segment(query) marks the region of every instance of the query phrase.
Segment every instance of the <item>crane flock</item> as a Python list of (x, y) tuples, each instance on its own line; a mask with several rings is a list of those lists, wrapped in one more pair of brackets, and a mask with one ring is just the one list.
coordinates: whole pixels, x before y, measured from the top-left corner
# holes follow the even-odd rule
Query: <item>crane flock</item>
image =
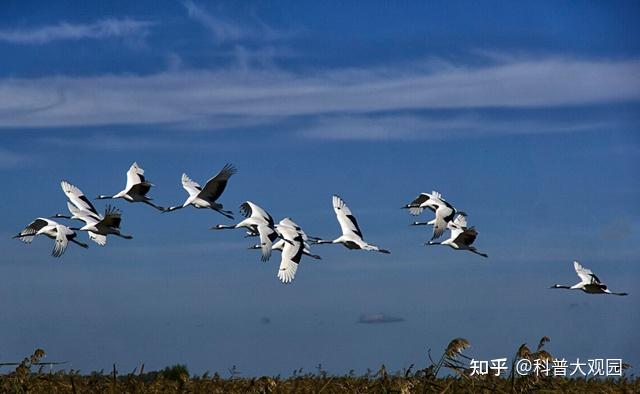
[[(233, 225), (220, 224), (213, 226), (211, 230), (234, 229), (244, 229), (247, 237), (259, 237), (259, 243), (249, 246), (250, 250), (261, 249), (261, 261), (269, 261), (273, 250), (281, 252), (277, 278), (286, 285), (293, 282), (303, 255), (319, 261), (321, 257), (311, 252), (312, 245), (329, 244), (341, 244), (349, 249), (371, 251), (387, 254), (391, 251), (365, 241), (361, 228), (355, 216), (342, 198), (333, 194), (332, 205), (342, 234), (331, 241), (309, 235), (288, 216), (276, 223), (271, 215), (256, 203), (249, 201), (242, 203), (239, 210), (244, 219)], [(87, 249), (88, 244), (78, 241), (78, 232), (86, 232), (90, 240), (101, 246), (105, 246), (109, 235), (130, 239), (134, 237), (122, 233), (120, 227), (122, 219), (120, 210), (110, 205), (105, 206), (104, 214), (99, 213), (80, 188), (63, 179), (61, 187), (67, 199), (68, 214), (57, 213), (48, 218), (38, 217), (14, 237), (29, 245), (38, 234), (55, 240), (51, 256), (61, 257), (70, 242)], [(126, 173), (126, 184), (124, 190), (112, 195), (98, 195), (96, 199), (122, 199), (131, 203), (144, 203), (163, 213), (171, 212), (190, 206), (201, 209), (210, 209), (230, 219), (234, 219), (233, 212), (226, 210), (218, 200), (222, 195), (230, 179), (237, 171), (233, 165), (227, 164), (202, 187), (183, 172), (181, 179), (182, 186), (189, 195), (183, 204), (166, 207), (155, 204), (148, 195), (154, 185), (146, 179), (144, 171), (135, 161)], [(455, 250), (468, 251), (486, 258), (487, 254), (479, 251), (473, 245), (478, 235), (476, 228), (467, 226), (467, 214), (446, 201), (439, 192), (421, 193), (412, 201), (402, 207), (414, 216), (419, 216), (428, 208), (435, 216), (429, 221), (413, 221), (411, 226), (433, 226), (431, 238), (424, 244), (447, 246)], [(574, 268), (582, 282), (572, 286), (554, 285), (550, 288), (575, 289), (591, 294), (607, 294), (623, 296), (628, 294), (611, 292), (590, 269), (585, 268), (575, 261)], [(81, 227), (71, 227), (52, 220), (57, 218), (84, 222)], [(437, 241), (448, 229), (450, 236), (442, 241)]]

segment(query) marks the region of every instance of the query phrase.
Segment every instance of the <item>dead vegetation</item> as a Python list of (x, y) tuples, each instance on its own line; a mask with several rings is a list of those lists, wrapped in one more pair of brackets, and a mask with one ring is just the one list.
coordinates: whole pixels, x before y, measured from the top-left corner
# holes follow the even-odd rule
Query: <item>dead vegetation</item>
[[(390, 374), (383, 364), (376, 372), (368, 371), (362, 375), (357, 375), (352, 371), (344, 376), (331, 376), (319, 365), (315, 373), (305, 373), (297, 369), (290, 377), (266, 376), (255, 378), (242, 377), (235, 366), (229, 369), (224, 377), (217, 373), (198, 376), (190, 375), (185, 365), (175, 365), (159, 371), (145, 372), (143, 365), (126, 374), (117, 371), (115, 364), (111, 373), (98, 372), (82, 375), (74, 369), (53, 371), (50, 363), (40, 362), (45, 352), (39, 349), (19, 363), (3, 363), (2, 366), (17, 365), (14, 371), (0, 376), (0, 392), (7, 393), (346, 393), (555, 393), (636, 393), (640, 392), (640, 378), (624, 376), (615, 378), (570, 378), (532, 375), (522, 376), (513, 372), (517, 360), (553, 359), (552, 355), (543, 349), (550, 339), (543, 336), (534, 352), (525, 344), (521, 345), (511, 361), (509, 370), (497, 376), (492, 373), (481, 375), (474, 374), (469, 366), (471, 358), (463, 353), (471, 346), (465, 338), (457, 338), (451, 341), (436, 362), (428, 351), (428, 367), (415, 370), (413, 365), (405, 370)], [(631, 368), (625, 364), (624, 369)]]

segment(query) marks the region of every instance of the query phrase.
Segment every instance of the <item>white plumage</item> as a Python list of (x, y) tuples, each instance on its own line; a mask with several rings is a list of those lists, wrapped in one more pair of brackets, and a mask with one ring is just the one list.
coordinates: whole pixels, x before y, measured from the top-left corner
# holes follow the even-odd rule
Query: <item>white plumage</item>
[(67, 206), (72, 216), (67, 216), (60, 214), (55, 215), (55, 217), (81, 220), (86, 224), (79, 228), (72, 228), (72, 230), (86, 231), (89, 235), (90, 239), (101, 246), (106, 245), (106, 235), (113, 235), (128, 239), (133, 237), (129, 235), (124, 235), (120, 233), (121, 213), (116, 207), (107, 206), (104, 216), (98, 213), (95, 208), (79, 188), (67, 181), (62, 181), (61, 186), (65, 194), (69, 200)]
[(578, 261), (573, 261), (574, 269), (575, 270), (581, 281), (573, 286), (559, 285), (557, 284), (550, 287), (553, 288), (558, 288), (576, 290), (581, 290), (586, 293), (591, 294), (606, 294), (622, 296), (629, 295), (626, 293), (618, 293), (610, 291), (606, 285), (602, 283), (600, 279), (589, 269), (582, 266)]
[(260, 247), (262, 251), (262, 261), (266, 261), (270, 259), (273, 242), (277, 239), (278, 235), (275, 229), (273, 218), (262, 208), (251, 201), (247, 201), (240, 206), (240, 212), (246, 218), (235, 225), (226, 225), (220, 224), (210, 228), (215, 230), (226, 229), (231, 229), (246, 228), (252, 234), (258, 234), (260, 238)]
[(238, 172), (232, 164), (226, 164), (220, 172), (215, 176), (208, 180), (203, 188), (198, 183), (194, 181), (185, 173), (182, 174), (181, 182), (184, 189), (188, 192), (189, 196), (182, 206), (173, 206), (166, 209), (165, 212), (169, 212), (192, 205), (196, 208), (205, 209), (211, 209), (216, 211), (228, 218), (233, 219), (232, 212), (224, 210), (222, 204), (215, 201), (222, 195), (231, 176)]
[(421, 213), (426, 207), (436, 214), (433, 220), (426, 222), (415, 222), (411, 225), (433, 225), (433, 234), (431, 240), (440, 238), (446, 229), (449, 222), (451, 222), (457, 213), (465, 214), (465, 213), (457, 210), (448, 202), (445, 200), (439, 192), (433, 191), (431, 194), (427, 193), (422, 193), (411, 202), (403, 207), (409, 209), (410, 213), (415, 216)]
[(337, 244), (339, 243), (350, 249), (354, 249), (369, 250), (384, 253), (390, 253), (389, 251), (368, 243), (364, 241), (362, 232), (354, 215), (344, 201), (338, 195), (333, 195), (333, 206), (336, 217), (340, 225), (342, 235), (332, 241), (330, 240), (318, 240), (314, 242), (317, 244), (321, 244), (330, 243)]
[(126, 184), (125, 189), (112, 196), (104, 195), (99, 195), (97, 199), (116, 199), (121, 198), (129, 202), (141, 202), (151, 206), (161, 211), (166, 209), (153, 203), (152, 203), (150, 198), (147, 197), (147, 194), (154, 185), (146, 180), (143, 169), (135, 161), (126, 173)]
[(478, 233), (474, 227), (467, 227), (467, 222), (465, 214), (459, 214), (452, 221), (447, 222), (447, 227), (450, 231), (450, 237), (441, 242), (430, 241), (424, 244), (429, 245), (443, 245), (448, 246), (456, 250), (466, 250), (487, 258), (487, 254), (480, 252), (472, 245), (476, 238)]
[(22, 231), (13, 237), (19, 239), (28, 244), (32, 242), (35, 236), (40, 235), (44, 235), (54, 240), (54, 247), (52, 251), (52, 256), (59, 257), (65, 252), (69, 241), (73, 242), (82, 247), (87, 249), (87, 245), (76, 240), (76, 233), (68, 227), (49, 219), (43, 218), (37, 218), (23, 229)]

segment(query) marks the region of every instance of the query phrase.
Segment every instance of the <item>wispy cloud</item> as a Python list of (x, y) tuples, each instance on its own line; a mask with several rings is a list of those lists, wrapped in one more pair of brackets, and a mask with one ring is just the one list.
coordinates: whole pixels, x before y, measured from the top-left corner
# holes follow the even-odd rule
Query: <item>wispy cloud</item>
[[(291, 73), (273, 69), (246, 72), (235, 70), (204, 71), (182, 70), (143, 76), (133, 75), (116, 75), (78, 78), (70, 77), (52, 77), (33, 79), (0, 79), (0, 103), (12, 103), (10, 107), (0, 105), (0, 128), (120, 125), (181, 125), (185, 127), (215, 125), (221, 120), (235, 119), (246, 125), (296, 117), (325, 119), (334, 118), (307, 131), (312, 135), (328, 125), (352, 126), (356, 133), (366, 133), (366, 129), (356, 123), (372, 127), (368, 135), (385, 137), (397, 132), (393, 122), (412, 123), (411, 118), (388, 118), (376, 127), (369, 116), (381, 113), (439, 109), (526, 108), (573, 106), (620, 102), (637, 102), (640, 98), (640, 60), (615, 61), (548, 59), (524, 60), (473, 67), (439, 62), (422, 67), (402, 65), (363, 69), (346, 69), (309, 73)], [(464, 130), (474, 119), (451, 119), (445, 124), (414, 124), (413, 129), (418, 130), (426, 126), (452, 130)], [(573, 124), (555, 124), (554, 128), (577, 129), (588, 126), (578, 122)], [(495, 129), (510, 127), (495, 123)], [(405, 136), (414, 132), (410, 128)]]
[(242, 22), (220, 15), (215, 15), (192, 1), (188, 0), (183, 3), (187, 11), (188, 16), (200, 24), (212, 33), (213, 38), (217, 43), (234, 42), (245, 40), (257, 40), (262, 41), (280, 38), (284, 35), (266, 24), (258, 20), (254, 20), (253, 23)]
[(32, 45), (49, 43), (54, 41), (69, 40), (120, 38), (139, 40), (143, 40), (150, 32), (150, 28), (154, 22), (125, 18), (123, 19), (105, 19), (89, 24), (75, 24), (64, 22), (55, 25), (51, 25), (34, 28), (16, 29), (6, 29), (0, 30), (0, 41), (16, 44), (30, 44)]
[(299, 134), (305, 137), (317, 139), (340, 140), (414, 140), (425, 139), (436, 140), (454, 137), (464, 138), (470, 136), (497, 134), (523, 134), (561, 132), (572, 132), (608, 129), (615, 125), (615, 121), (609, 120), (579, 119), (548, 119), (523, 116), (519, 119), (492, 119), (481, 114), (467, 115), (462, 114), (435, 119), (427, 115), (383, 115), (321, 116), (309, 125), (300, 129)]

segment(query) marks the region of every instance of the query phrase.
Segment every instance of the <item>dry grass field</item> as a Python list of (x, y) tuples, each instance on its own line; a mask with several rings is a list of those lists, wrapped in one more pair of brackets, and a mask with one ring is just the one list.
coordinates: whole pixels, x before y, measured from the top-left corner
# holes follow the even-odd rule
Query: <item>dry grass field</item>
[[(523, 376), (512, 373), (513, 365), (501, 376), (487, 375), (474, 375), (469, 367), (469, 359), (463, 352), (470, 344), (463, 338), (453, 339), (438, 359), (433, 359), (429, 351), (427, 366), (421, 369), (412, 365), (407, 370), (390, 373), (383, 364), (377, 371), (368, 371), (363, 375), (350, 374), (341, 376), (328, 375), (319, 365), (315, 374), (296, 371), (290, 377), (270, 376), (251, 378), (238, 376), (234, 368), (226, 372), (224, 377), (219, 374), (196, 376), (190, 375), (185, 365), (175, 365), (159, 371), (145, 372), (143, 365), (128, 373), (119, 373), (115, 367), (110, 373), (96, 372), (86, 375), (74, 370), (59, 370), (53, 373), (49, 363), (40, 362), (45, 352), (39, 349), (17, 365), (13, 371), (0, 375), (0, 392), (7, 393), (326, 393), (553, 393), (640, 393), (640, 378), (628, 375), (630, 366), (625, 364), (623, 376), (614, 378), (569, 378), (531, 375)], [(543, 337), (534, 352), (523, 344), (515, 353), (515, 361), (521, 359), (551, 359), (552, 355), (543, 349), (549, 338)]]

